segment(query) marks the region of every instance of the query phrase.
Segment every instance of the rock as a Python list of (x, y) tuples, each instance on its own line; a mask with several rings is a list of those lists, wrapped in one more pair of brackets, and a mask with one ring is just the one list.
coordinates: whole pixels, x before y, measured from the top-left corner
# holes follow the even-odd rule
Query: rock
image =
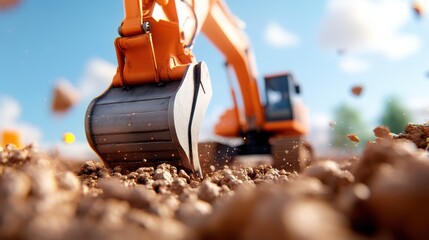
[(28, 220), (32, 215), (32, 206), (27, 202), (22, 200), (16, 199), (3, 199), (4, 195), (0, 195), (0, 212), (0, 239), (18, 239), (26, 225), (28, 224)]
[(351, 91), (354, 96), (360, 96), (362, 94), (363, 88), (361, 85), (356, 85), (352, 87)]
[(347, 134), (347, 136), (349, 139), (350, 140), (353, 142), (360, 142), (360, 141), (359, 137), (355, 134), (353, 133), (349, 133), (351, 134)]
[[(351, 239), (356, 238), (348, 228), (347, 218), (337, 211), (326, 202), (319, 199), (305, 198), (298, 197), (292, 199), (286, 194), (280, 193), (272, 193), (261, 200), (252, 211), (255, 213), (251, 217), (247, 226), (243, 232), (243, 239), (327, 239)], [(275, 214), (271, 213), (278, 212)]]
[(186, 179), (179, 177), (175, 177), (172, 183), (170, 188), (171, 192), (177, 195), (178, 195), (182, 194), (185, 188), (189, 187), (186, 181)]
[(136, 182), (139, 184), (145, 184), (150, 183), (151, 177), (149, 173), (145, 172), (143, 173), (141, 173), (137, 175)]
[(54, 88), (52, 102), (52, 111), (56, 113), (62, 113), (66, 112), (71, 108), (78, 102), (80, 97), (79, 93), (75, 87), (69, 82), (67, 80), (61, 79), (63, 80), (58, 81), (55, 86)]
[(220, 194), (221, 188), (215, 184), (208, 180), (204, 180), (199, 187), (198, 194), (199, 199), (203, 200), (207, 202), (212, 202), (218, 198)]
[(40, 214), (36, 215), (31, 219), (26, 227), (22, 230), (21, 235), (23, 239), (45, 239), (50, 240), (61, 239), (64, 237), (67, 230), (70, 224), (69, 218), (61, 214), (50, 214), (45, 212)]
[(153, 179), (156, 180), (164, 180), (167, 184), (171, 184), (173, 181), (172, 175), (171, 174), (168, 170), (160, 168), (157, 168), (154, 173)]
[(230, 169), (224, 169), (222, 173), (223, 173), (224, 176), (221, 181), (222, 186), (223, 184), (227, 185), (230, 189), (234, 189), (236, 188), (243, 183), (243, 181), (238, 179), (233, 173)]
[(102, 168), (97, 172), (97, 176), (101, 178), (110, 178), (110, 174), (109, 170), (106, 169), (106, 168)]
[(419, 151), (413, 143), (407, 140), (387, 141), (377, 144), (369, 145), (366, 149), (361, 161), (356, 167), (353, 172), (356, 177), (356, 181), (365, 184), (368, 188), (370, 193), (368, 198), (359, 200), (352, 208), (351, 218), (358, 231), (368, 234), (372, 234), (375, 232), (388, 232), (392, 234), (394, 238), (417, 239), (423, 238), (429, 234), (429, 232), (423, 216), (428, 216), (429, 212), (429, 208), (425, 203), (429, 201), (429, 159), (424, 150)]
[(380, 227), (395, 233), (396, 238), (415, 239), (422, 239), (429, 235), (429, 231), (425, 216), (429, 216), (429, 207), (427, 203), (429, 202), (429, 158), (422, 160), (415, 156), (402, 156), (401, 160), (397, 159), (393, 164), (384, 163), (380, 165), (369, 184), (371, 195), (367, 202), (369, 208)]
[(86, 162), (82, 165), (78, 174), (78, 175), (87, 174), (89, 175), (95, 173), (100, 168), (99, 164), (96, 164), (96, 163), (92, 161), (87, 161), (89, 162)]
[(377, 144), (370, 144), (366, 147), (361, 160), (354, 167), (351, 172), (354, 175), (357, 182), (368, 183), (371, 179), (374, 173), (378, 171), (379, 166), (383, 163), (387, 163), (391, 164), (395, 162), (399, 162), (406, 161), (406, 159), (418, 157), (419, 158), (425, 157), (426, 153), (423, 151), (417, 151), (416, 146), (411, 142), (407, 140), (403, 140), (389, 141), (384, 141)]
[(115, 199), (106, 199), (108, 200), (104, 201), (102, 213), (101, 211), (100, 216), (101, 224), (102, 224), (109, 228), (120, 228), (122, 227), (124, 223), (123, 219), (125, 215), (126, 215), (130, 208), (130, 206), (128, 202), (124, 201), (119, 201)]
[(57, 177), (58, 186), (63, 189), (73, 192), (77, 192), (80, 191), (80, 187), (81, 185), (80, 181), (76, 176), (76, 175), (69, 171), (68, 171), (58, 174)]
[(151, 203), (150, 211), (158, 216), (165, 218), (170, 218), (174, 217), (175, 212), (179, 207), (180, 202), (176, 196), (166, 194), (160, 196), (158, 201)]
[(116, 173), (117, 173), (121, 174), (122, 172), (123, 171), (121, 166), (117, 166), (113, 168), (113, 172)]
[[(298, 180), (294, 182), (282, 185), (266, 183), (256, 186), (248, 184), (243, 184), (239, 186), (234, 195), (217, 204), (212, 215), (199, 225), (199, 230), (203, 239), (207, 238), (220, 239), (307, 239), (304, 237), (300, 238), (300, 236), (308, 236), (312, 233), (305, 233), (306, 225), (315, 214), (311, 210), (307, 213), (303, 211), (291, 212), (301, 201), (310, 200), (316, 202), (314, 205), (328, 208), (326, 211), (321, 213), (311, 220), (315, 230), (320, 228), (320, 222), (324, 222), (330, 214), (335, 215), (332, 219), (339, 218), (332, 222), (332, 228), (339, 231), (334, 232), (340, 234), (346, 223), (344, 217), (340, 214), (336, 213), (334, 209), (318, 198), (322, 196), (319, 189), (314, 187), (314, 181)], [(327, 230), (323, 239), (333, 238)], [(299, 223), (295, 223), (296, 219), (300, 221)], [(298, 214), (303, 214), (297, 219)], [(346, 234), (338, 236), (349, 236)]]
[(399, 138), (405, 138), (414, 142), (417, 147), (422, 149), (426, 149), (427, 151), (429, 144), (429, 124), (416, 124), (408, 123), (403, 132), (396, 137)]
[(252, 210), (257, 200), (254, 194), (254, 185), (243, 184), (236, 189), (235, 195), (219, 203), (213, 210), (213, 214), (200, 222), (196, 228), (200, 236), (200, 239), (240, 239), (241, 234), (248, 221), (250, 221), (252, 214)]
[(190, 182), (188, 181), (190, 181), (190, 176), (182, 169), (181, 169), (178, 174), (179, 177), (186, 179), (186, 181)]
[(192, 227), (198, 226), (197, 225), (211, 214), (213, 210), (212, 206), (208, 203), (200, 200), (195, 199), (193, 200), (189, 200), (182, 203), (176, 212), (176, 215), (177, 219), (189, 226)]
[(177, 175), (177, 168), (169, 164), (165, 163), (158, 165), (157, 168), (158, 169), (165, 171), (168, 171), (172, 177), (178, 176)]
[[(138, 224), (141, 228), (147, 229), (149, 237), (143, 238), (141, 239), (163, 239), (167, 240), (174, 239), (184, 239), (188, 240), (196, 239), (196, 235), (185, 225), (178, 221), (170, 218), (160, 218), (156, 216), (146, 213), (140, 210), (133, 209), (126, 217), (130, 222)], [(140, 239), (140, 235), (135, 239)]]
[(116, 181), (110, 180), (100, 180), (98, 184), (103, 190), (103, 198), (107, 199), (111, 198), (129, 202), (130, 205), (135, 208), (145, 209), (149, 209), (152, 204), (157, 201), (157, 197), (156, 193), (152, 190), (147, 189), (143, 187), (138, 186), (131, 188), (124, 188), (122, 184)]
[(373, 131), (375, 136), (379, 138), (386, 139), (391, 139), (392, 137), (391, 133), (388, 127), (384, 126), (379, 126), (373, 129)]
[(23, 171), (30, 177), (31, 181), (31, 194), (32, 194), (38, 197), (45, 197), (56, 192), (58, 188), (57, 183), (55, 176), (54, 169), (50, 165), (47, 160), (40, 160), (37, 164), (31, 165), (26, 165)]
[(343, 185), (343, 186), (348, 184), (354, 182), (354, 177), (349, 171), (340, 169), (339, 165), (335, 162), (331, 160), (323, 160), (325, 161), (320, 161), (310, 166), (303, 171), (301, 177), (314, 177), (320, 180), (324, 184), (330, 187), (331, 189), (336, 190), (339, 186)]
[(136, 173), (140, 174), (144, 173), (148, 173), (149, 175), (153, 175), (154, 169), (153, 167), (141, 167), (137, 169), (136, 172)]
[(12, 168), (6, 168), (4, 172), (0, 176), (0, 194), (1, 198), (14, 199), (19, 198), (21, 199), (26, 197), (29, 195), (31, 188), (31, 179), (25, 174)]

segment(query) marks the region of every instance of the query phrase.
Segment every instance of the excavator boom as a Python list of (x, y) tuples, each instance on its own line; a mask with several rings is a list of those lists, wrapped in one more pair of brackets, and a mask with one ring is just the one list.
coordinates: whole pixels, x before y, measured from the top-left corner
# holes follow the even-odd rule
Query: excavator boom
[[(85, 120), (86, 136), (92, 148), (109, 167), (121, 166), (122, 168), (135, 169), (144, 166), (153, 166), (165, 162), (201, 175), (200, 156), (198, 148), (198, 133), (211, 96), (211, 85), (207, 65), (203, 62), (197, 63), (192, 52), (192, 46), (197, 35), (202, 31), (224, 55), (236, 75), (243, 104), (228, 111), (227, 119), (235, 121), (228, 130), (231, 136), (249, 136), (249, 140), (266, 145), (274, 132), (285, 133), (284, 126), (295, 127), (295, 125), (287, 125), (283, 122), (267, 125), (264, 107), (260, 99), (257, 81), (256, 63), (247, 37), (236, 18), (231, 14), (222, 0), (124, 0), (125, 17), (118, 30), (120, 37), (114, 40), (118, 64), (118, 68), (111, 85), (105, 92), (90, 103)], [(223, 129), (217, 126), (215, 130)], [(261, 135), (263, 140), (258, 140)]]
[[(164, 162), (201, 174), (198, 153), (198, 134), (203, 117), (211, 96), (211, 85), (207, 67), (203, 62), (197, 63), (191, 51), (193, 40), (198, 32), (197, 17), (204, 19), (207, 15), (196, 13), (193, 5), (185, 1), (156, 1), (124, 0), (125, 17), (119, 29), (120, 36), (115, 41), (118, 64), (117, 72), (113, 78), (111, 87), (90, 103), (86, 115), (85, 124), (87, 139), (93, 149), (110, 168), (118, 166), (128, 169), (135, 169), (142, 166), (153, 166)], [(205, 1), (206, 5), (199, 3), (198, 8), (208, 11), (210, 1)]]

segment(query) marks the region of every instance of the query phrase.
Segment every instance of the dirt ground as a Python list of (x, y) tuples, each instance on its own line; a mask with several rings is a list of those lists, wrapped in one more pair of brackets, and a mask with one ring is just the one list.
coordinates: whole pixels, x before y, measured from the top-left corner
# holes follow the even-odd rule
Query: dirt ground
[(429, 235), (429, 159), (427, 149), (429, 137), (429, 126), (409, 124), (402, 134), (394, 135), (382, 128), (373, 129), (377, 140), (367, 144), (361, 156), (355, 156), (339, 162), (330, 160), (316, 160), (300, 173), (276, 169), (268, 165), (241, 168), (227, 167), (209, 172), (204, 178), (198, 178), (167, 164), (162, 164), (155, 168), (140, 168), (134, 172), (124, 171), (118, 167), (112, 170), (105, 168), (101, 162), (86, 162), (77, 167), (46, 156), (31, 145), (19, 150), (10, 145), (0, 150), (0, 239), (427, 239)]

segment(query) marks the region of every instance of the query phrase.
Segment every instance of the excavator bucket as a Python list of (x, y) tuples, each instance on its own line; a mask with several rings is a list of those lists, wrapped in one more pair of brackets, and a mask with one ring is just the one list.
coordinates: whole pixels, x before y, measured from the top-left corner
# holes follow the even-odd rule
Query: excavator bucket
[(202, 62), (189, 65), (181, 81), (175, 81), (167, 82), (161, 85), (157, 83), (134, 86), (129, 86), (122, 88), (111, 88), (92, 101), (88, 107), (85, 121), (86, 135), (90, 145), (108, 167), (112, 168), (119, 166), (125, 169), (135, 170), (140, 167), (156, 166), (162, 163), (166, 163), (201, 175), (201, 169), (198, 154), (198, 136), (201, 123), (212, 94), (210, 79), (206, 64)]

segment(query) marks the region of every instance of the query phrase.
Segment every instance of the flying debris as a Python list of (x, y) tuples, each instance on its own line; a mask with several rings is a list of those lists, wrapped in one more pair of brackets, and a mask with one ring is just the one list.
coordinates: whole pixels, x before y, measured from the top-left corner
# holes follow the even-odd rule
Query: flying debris
[(346, 51), (344, 50), (346, 49), (341, 49), (343, 48), (337, 50), (338, 55), (344, 55)]
[(76, 105), (79, 100), (80, 96), (79, 92), (76, 89), (69, 81), (62, 79), (57, 82), (54, 88), (54, 91), (52, 101), (52, 111), (55, 113), (64, 113), (68, 111), (75, 105)]
[(373, 129), (374, 134), (377, 138), (381, 138), (385, 139), (392, 138), (391, 132), (389, 128), (386, 126), (379, 126)]
[(356, 96), (360, 96), (363, 90), (363, 87), (360, 85), (356, 85), (354, 86), (353, 86), (351, 90), (353, 95)]
[(20, 0), (0, 0), (0, 11), (6, 9), (10, 8), (20, 3)]
[(347, 136), (349, 139), (350, 140), (353, 142), (360, 142), (360, 141), (359, 137), (355, 134), (353, 133), (349, 133), (351, 134), (347, 134)]
[(425, 10), (424, 6), (420, 1), (416, 1), (413, 5), (413, 10), (417, 17), (422, 17), (425, 12)]

